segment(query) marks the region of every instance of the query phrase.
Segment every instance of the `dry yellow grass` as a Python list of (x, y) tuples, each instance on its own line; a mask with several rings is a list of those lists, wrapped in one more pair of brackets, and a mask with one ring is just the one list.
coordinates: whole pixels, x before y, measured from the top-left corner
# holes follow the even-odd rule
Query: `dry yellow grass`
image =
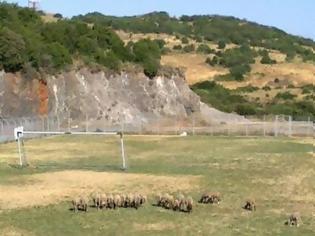
[(58, 20), (58, 18), (56, 18), (55, 19), (54, 14), (47, 13), (43, 16), (41, 16), (42, 20), (46, 23), (57, 22)]
[(290, 84), (297, 86), (308, 84), (315, 83), (315, 65), (313, 64), (299, 62), (301, 63), (282, 63), (273, 65), (269, 65), (257, 64), (252, 65), (252, 70), (249, 76), (242, 82), (230, 81), (221, 82), (221, 84), (230, 89), (233, 89), (250, 85), (257, 87), (262, 87), (271, 83), (277, 78), (281, 80), (286, 80)]
[(34, 206), (42, 206), (57, 203), (66, 200), (70, 200), (73, 196), (82, 195), (89, 195), (97, 191), (112, 192), (110, 191), (131, 192), (139, 192), (149, 194), (160, 192), (161, 190), (169, 192), (190, 190), (197, 186), (201, 177), (188, 175), (182, 176), (161, 176), (145, 174), (113, 173), (86, 171), (64, 171), (32, 175), (24, 178), (24, 184), (20, 186), (18, 185), (0, 185), (0, 209), (7, 209), (20, 208)]
[(225, 69), (217, 67), (210, 67), (205, 63), (206, 57), (205, 55), (197, 54), (170, 54), (162, 57), (161, 64), (180, 68), (184, 69), (187, 82), (191, 85), (203, 81), (208, 80), (218, 75), (223, 75), (229, 72)]

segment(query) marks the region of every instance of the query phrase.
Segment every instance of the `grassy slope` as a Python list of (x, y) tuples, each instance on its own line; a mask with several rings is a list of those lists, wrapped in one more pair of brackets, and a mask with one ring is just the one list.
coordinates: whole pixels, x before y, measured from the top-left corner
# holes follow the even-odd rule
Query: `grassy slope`
[[(222, 204), (218, 206), (207, 206), (197, 205), (191, 215), (172, 212), (153, 207), (149, 204), (137, 211), (130, 209), (120, 209), (116, 211), (97, 212), (93, 210), (86, 214), (74, 214), (68, 210), (68, 203), (62, 203), (45, 207), (18, 209), (0, 212), (0, 232), (14, 231), (26, 235), (102, 235), (189, 235), (194, 235), (198, 232), (201, 235), (315, 235), (315, 225), (313, 219), (314, 210), (315, 174), (311, 167), (315, 165), (315, 159), (308, 153), (312, 151), (312, 144), (302, 144), (295, 140), (283, 139), (258, 139), (199, 137), (175, 138), (143, 138), (129, 137), (126, 141), (130, 168), (129, 172), (153, 174), (157, 176), (198, 175), (202, 176), (201, 182), (184, 194), (191, 194), (194, 199), (198, 199), (200, 193), (206, 190), (222, 192), (224, 197)], [(40, 172), (53, 172), (57, 170), (72, 169), (86, 169), (96, 171), (104, 171), (119, 172), (119, 163), (116, 140), (107, 141), (97, 137), (87, 139), (83, 137), (62, 137), (50, 139), (27, 141), (28, 154), (32, 159), (32, 164), (38, 168), (21, 172), (8, 166), (16, 161), (15, 144), (0, 145), (0, 167), (1, 185), (14, 185), (19, 181), (23, 187), (25, 177)], [(297, 209), (301, 212), (304, 224), (299, 228), (288, 228), (283, 225), (286, 215)], [(257, 212), (248, 214), (241, 209), (242, 202), (248, 197), (256, 198), (258, 206)], [(178, 184), (172, 182), (167, 184), (174, 186)], [(153, 202), (153, 196), (149, 196), (149, 201)]]

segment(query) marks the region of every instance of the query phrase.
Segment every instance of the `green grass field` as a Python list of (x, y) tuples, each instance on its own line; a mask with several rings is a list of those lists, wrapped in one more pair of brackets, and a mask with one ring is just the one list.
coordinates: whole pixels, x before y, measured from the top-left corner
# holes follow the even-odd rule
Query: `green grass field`
[[(0, 145), (0, 235), (217, 235), (315, 235), (315, 160), (312, 142), (296, 139), (242, 138), (210, 137), (206, 136), (188, 137), (125, 137), (129, 171), (121, 172), (119, 146), (118, 140), (114, 138), (72, 136), (48, 138), (26, 141), (26, 150), (31, 166), (25, 170), (17, 168), (17, 154), (15, 143), (4, 144)], [(108, 193), (133, 192), (145, 192), (149, 198), (149, 203), (138, 210), (130, 209), (106, 210), (98, 212), (91, 208), (88, 213), (74, 214), (70, 209), (69, 199), (78, 193), (90, 193), (95, 190), (100, 190)], [(175, 194), (182, 193), (193, 197), (196, 203), (204, 191), (218, 191), (222, 193), (223, 200), (220, 205), (204, 205), (196, 204), (191, 214), (170, 211), (152, 206), (155, 201), (154, 196), (159, 192), (166, 192)], [(301, 212), (303, 224), (298, 228), (283, 225), (288, 215), (295, 211)], [(256, 199), (257, 211), (252, 213), (244, 211), (241, 207), (246, 198)]]

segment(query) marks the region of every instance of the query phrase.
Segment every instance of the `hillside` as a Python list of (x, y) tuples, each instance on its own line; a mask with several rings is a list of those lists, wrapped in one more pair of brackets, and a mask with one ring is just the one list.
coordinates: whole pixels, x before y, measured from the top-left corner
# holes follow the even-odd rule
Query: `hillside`
[[(91, 24), (101, 23), (114, 29), (120, 37), (126, 44), (148, 38), (159, 42), (163, 45), (161, 63), (164, 66), (178, 67), (184, 71), (187, 82), (191, 85), (195, 92), (199, 94), (204, 102), (217, 108), (229, 112), (235, 112), (245, 115), (260, 115), (268, 113), (278, 114), (282, 113), (295, 116), (296, 118), (306, 116), (314, 116), (315, 107), (313, 103), (314, 97), (315, 69), (315, 56), (314, 52), (315, 44), (312, 40), (290, 35), (278, 29), (261, 25), (231, 17), (215, 16), (183, 16), (179, 18), (174, 18), (163, 12), (157, 12), (146, 15), (130, 17), (117, 17), (107, 16), (97, 13), (93, 13), (82, 16), (74, 17)], [(213, 93), (213, 87), (206, 87), (202, 85), (202, 90), (198, 89), (196, 83), (213, 80), (216, 84), (215, 89), (222, 92), (220, 101), (216, 101), (213, 97), (205, 94)], [(228, 99), (226, 95), (232, 98), (236, 95), (242, 99)], [(225, 90), (218, 89), (221, 84)], [(228, 102), (227, 106), (221, 105)]]
[[(125, 17), (105, 16), (99, 13), (91, 13), (84, 16), (80, 15), (71, 19), (65, 19), (59, 14), (45, 14), (12, 4), (0, 3), (0, 68), (9, 73), (21, 73), (23, 78), (30, 81), (34, 79), (45, 81), (49, 76), (86, 67), (95, 72), (106, 71), (113, 74), (125, 71), (138, 73), (141, 69), (145, 75), (151, 79), (169, 72), (169, 67), (179, 68), (184, 72), (187, 81), (195, 92), (200, 95), (203, 102), (227, 112), (236, 112), (242, 115), (261, 115), (267, 113), (277, 114), (282, 113), (296, 116), (315, 116), (314, 94), (315, 68), (315, 44), (312, 40), (290, 35), (278, 29), (261, 25), (231, 17), (215, 16), (185, 16), (174, 18), (163, 12), (155, 12), (141, 16)], [(212, 89), (222, 92), (220, 102), (213, 100)], [(235, 95), (241, 98), (236, 102), (232, 98), (225, 107), (218, 104), (228, 102), (227, 96), (233, 97)], [(214, 81), (210, 87), (205, 85), (209, 85), (208, 81)]]

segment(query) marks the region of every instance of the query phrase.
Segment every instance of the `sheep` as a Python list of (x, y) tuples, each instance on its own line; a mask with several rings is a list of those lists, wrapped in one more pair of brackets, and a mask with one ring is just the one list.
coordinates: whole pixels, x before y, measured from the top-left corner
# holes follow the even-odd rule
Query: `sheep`
[(162, 202), (163, 196), (161, 194), (157, 194), (156, 198), (157, 202), (157, 206), (162, 206)]
[(126, 207), (134, 207), (134, 194), (129, 193), (127, 196), (126, 201)]
[(121, 200), (121, 204), (120, 207), (126, 207), (126, 200), (127, 196), (125, 194), (121, 194), (120, 196)]
[(219, 204), (221, 200), (221, 194), (218, 192), (208, 192), (210, 193), (205, 193), (202, 195), (200, 201), (199, 199), (199, 203), (203, 203), (205, 204), (209, 203), (214, 204)]
[(180, 200), (176, 199), (175, 198), (173, 206), (173, 210), (175, 211), (179, 210), (180, 212), (181, 208), (181, 204)]
[(208, 203), (210, 198), (210, 197), (209, 193), (204, 193), (203, 195), (202, 193), (201, 199), (200, 197), (199, 203)]
[(146, 203), (147, 201), (147, 196), (145, 195), (140, 194), (140, 204), (142, 205)]
[(187, 208), (187, 212), (190, 213), (192, 212), (193, 208), (193, 199), (190, 197), (188, 197), (186, 201)]
[(113, 199), (113, 208), (116, 209), (116, 207), (120, 207), (121, 205), (121, 199), (120, 195), (116, 194)]
[(99, 193), (95, 193), (97, 194), (94, 194), (92, 198), (94, 207), (98, 209), (96, 210), (99, 210), (101, 206), (101, 194)]
[(174, 204), (174, 200), (175, 200), (173, 196), (168, 194), (167, 195), (165, 201), (164, 207), (167, 209), (172, 209)]
[(107, 195), (105, 194), (101, 194), (100, 201), (100, 208), (104, 209), (105, 208), (106, 210), (107, 206)]
[(88, 210), (88, 200), (84, 197), (80, 197), (73, 199), (72, 202), (74, 212), (76, 212), (80, 210), (87, 212)]
[(289, 217), (289, 218), (286, 223), (286, 225), (299, 227), (300, 224), (298, 223), (302, 222), (301, 219), (300, 214), (299, 212), (296, 212), (292, 213)]
[(139, 195), (135, 194), (133, 199), (132, 206), (136, 209), (138, 209), (139, 208), (141, 204), (140, 203), (141, 199)]
[(245, 205), (242, 207), (246, 210), (251, 211), (255, 211), (256, 209), (256, 204), (254, 200), (250, 199), (248, 200), (246, 200)]
[(114, 198), (112, 194), (109, 194), (107, 198), (107, 208), (113, 209), (114, 207)]

